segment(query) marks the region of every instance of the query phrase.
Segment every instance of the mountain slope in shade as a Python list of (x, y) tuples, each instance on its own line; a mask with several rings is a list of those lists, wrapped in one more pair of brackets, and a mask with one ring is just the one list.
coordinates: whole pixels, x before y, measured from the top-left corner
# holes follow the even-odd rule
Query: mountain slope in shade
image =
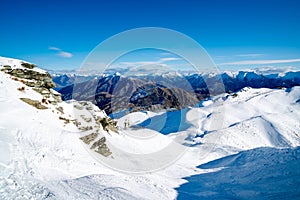
[(190, 91), (168, 85), (162, 85), (152, 81), (138, 78), (126, 77), (116, 74), (106, 76), (97, 78), (84, 82), (77, 83), (60, 89), (59, 92), (62, 93), (63, 100), (68, 100), (73, 98), (77, 100), (87, 100), (92, 102), (108, 114), (125, 109), (144, 110), (142, 109), (151, 110), (167, 108), (179, 109), (196, 104), (198, 100), (196, 95)]

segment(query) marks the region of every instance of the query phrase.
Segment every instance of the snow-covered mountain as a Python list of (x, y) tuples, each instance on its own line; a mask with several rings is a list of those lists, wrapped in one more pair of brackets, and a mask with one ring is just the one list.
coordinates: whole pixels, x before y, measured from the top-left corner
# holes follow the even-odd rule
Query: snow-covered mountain
[(74, 84), (75, 80), (77, 83), (82, 82), (83, 82), (91, 80), (95, 78), (97, 78), (98, 77), (94, 75), (92, 76), (82, 76), (74, 74), (51, 74), (52, 78), (53, 76), (53, 81), (54, 81), (56, 85), (55, 89), (58, 90), (60, 89), (68, 86)]
[[(221, 78), (225, 86), (226, 90), (235, 91), (244, 87), (249, 87), (260, 88), (265, 87), (269, 88), (284, 87), (288, 87), (299, 86), (300, 76), (300, 71), (295, 70), (291, 70), (291, 71), (275, 69), (271, 70), (266, 70), (259, 69), (255, 70), (233, 71), (228, 71), (220, 72), (219, 74), (215, 73), (194, 73), (196, 72), (186, 73), (173, 72), (155, 73), (156, 74), (151, 73), (147, 75), (135, 75), (131, 74), (123, 76), (156, 82), (163, 85), (175, 85), (186, 90), (186, 86), (181, 84), (189, 83), (195, 91), (199, 87), (206, 88), (206, 82), (208, 82)], [(100, 81), (103, 75), (84, 75), (73, 73), (74, 74), (62, 73), (52, 75), (54, 82), (58, 84), (60, 89), (61, 88), (71, 85), (75, 82), (78, 83), (88, 81), (97, 77)], [(111, 73), (109, 74), (105, 74), (104, 77), (115, 75), (117, 73)]]
[[(238, 199), (295, 198), (299, 197), (300, 159), (299, 149), (300, 143), (300, 87), (274, 89), (246, 87), (236, 92), (217, 95), (208, 100), (202, 100), (197, 106), (175, 111), (154, 113), (150, 111), (144, 112), (120, 113), (115, 125), (104, 112), (89, 102), (80, 102), (73, 100), (65, 102), (60, 100), (60, 95), (52, 89), (54, 85), (48, 73), (24, 61), (0, 57), (0, 199), (177, 199)], [(184, 150), (181, 155), (164, 154), (166, 147), (172, 142)], [(155, 165), (167, 160), (171, 157), (175, 158), (163, 166)], [(151, 154), (157, 155), (154, 160), (142, 160)], [(136, 170), (144, 173), (132, 174)], [(133, 155), (141, 155), (137, 160)], [(114, 165), (115, 162), (123, 164), (119, 166)]]
[(174, 108), (178, 109), (193, 105), (195, 105), (198, 101), (197, 96), (191, 91), (176, 87), (172, 87), (168, 85), (162, 85), (151, 80), (143, 79), (132, 77), (125, 77), (117, 73), (92, 79), (88, 81), (76, 83), (60, 89), (58, 91), (62, 94), (63, 100), (68, 100), (73, 98), (77, 100), (87, 100), (92, 102), (108, 114), (121, 110), (128, 109), (144, 109), (151, 110), (155, 107), (162, 108)]
[[(73, 98), (77, 99), (93, 101), (101, 109), (105, 110), (107, 114), (125, 109), (131, 109), (132, 105), (136, 108), (142, 109), (153, 110), (153, 106), (160, 108), (175, 108), (180, 109), (189, 106), (194, 106), (196, 102), (213, 95), (218, 95), (226, 92), (230, 93), (235, 92), (245, 87), (260, 88), (282, 88), (280, 87), (290, 88), (296, 86), (300, 86), (300, 71), (296, 71), (275, 73), (269, 73), (257, 71), (242, 71), (238, 72), (224, 72), (220, 74), (189, 74), (183, 75), (179, 73), (170, 72), (161, 74), (150, 74), (146, 76), (134, 75), (128, 76), (124, 76), (116, 73), (102, 76), (91, 76), (82, 78), (82, 76), (70, 77), (66, 75), (56, 76), (53, 80), (61, 86), (67, 85), (58, 89), (65, 101)], [(129, 96), (133, 94), (136, 96)]]

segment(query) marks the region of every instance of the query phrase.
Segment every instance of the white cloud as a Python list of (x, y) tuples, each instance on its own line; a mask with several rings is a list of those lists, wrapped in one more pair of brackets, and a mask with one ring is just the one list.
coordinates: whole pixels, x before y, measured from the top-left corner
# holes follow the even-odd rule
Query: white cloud
[(47, 49), (51, 50), (56, 51), (61, 51), (61, 49), (53, 46), (51, 46)]
[(181, 60), (181, 58), (171, 57), (168, 57), (164, 58), (160, 58), (159, 62), (163, 62), (172, 61)]
[(217, 64), (220, 66), (229, 65), (253, 65), (270, 64), (274, 64), (287, 63), (291, 63), (300, 62), (300, 59), (283, 59), (281, 60), (249, 60), (243, 61), (231, 62)]
[(63, 50), (59, 48), (54, 46), (50, 46), (48, 49), (53, 51), (57, 51), (59, 53), (57, 55), (64, 58), (69, 58), (73, 57), (73, 54), (69, 52), (63, 51)]
[(68, 52), (66, 52), (62, 51), (58, 53), (59, 56), (65, 58), (69, 58), (73, 57), (73, 54)]
[(254, 70), (260, 73), (283, 73), (293, 71), (297, 71), (297, 69), (295, 67), (291, 66), (282, 66), (278, 67), (277, 65), (277, 67), (273, 66), (263, 66), (261, 67), (255, 68)]

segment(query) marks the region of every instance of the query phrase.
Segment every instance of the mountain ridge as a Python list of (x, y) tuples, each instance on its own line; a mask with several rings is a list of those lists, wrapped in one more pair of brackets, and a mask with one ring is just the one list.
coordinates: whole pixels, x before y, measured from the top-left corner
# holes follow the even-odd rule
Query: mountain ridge
[[(150, 109), (152, 105), (150, 102), (146, 103), (145, 95), (140, 92), (137, 96), (137, 91), (142, 91), (139, 88), (145, 85), (153, 85), (156, 90), (161, 90), (162, 86), (171, 92), (173, 92), (179, 104), (164, 104), (163, 102), (168, 100), (168, 96), (161, 96), (157, 94), (154, 99), (162, 98), (161, 102), (157, 102), (158, 109), (163, 108), (176, 108), (180, 109), (189, 106), (195, 106), (196, 102), (214, 95), (218, 95), (226, 92), (229, 93), (236, 92), (246, 87), (259, 88), (289, 88), (300, 85), (300, 71), (264, 75), (251, 71), (248, 72), (241, 71), (234, 73), (225, 72), (221, 74), (192, 74), (184, 76), (180, 74), (174, 73), (170, 74), (173, 76), (165, 76), (165, 74), (152, 76), (132, 76), (128, 77), (116, 74), (100, 76), (90, 77), (90, 80), (84, 81), (79, 76), (79, 80), (74, 83), (56, 90), (58, 90), (62, 95), (63, 100), (67, 100), (73, 98), (77, 99), (84, 98), (94, 102), (100, 108), (104, 110), (109, 114), (116, 111), (124, 109), (130, 109), (129, 104), (133, 104), (137, 109), (139, 106), (136, 102), (143, 102), (144, 106), (138, 109)], [(110, 99), (115, 95), (117, 99), (122, 99), (121, 101), (115, 102)], [(139, 98), (132, 102), (130, 95), (134, 95)], [(60, 80), (57, 76), (54, 81), (60, 82)], [(153, 89), (148, 91), (153, 94)], [(66, 75), (62, 75), (63, 81)], [(116, 109), (111, 110), (112, 106)], [(74, 92), (74, 84), (76, 88)]]

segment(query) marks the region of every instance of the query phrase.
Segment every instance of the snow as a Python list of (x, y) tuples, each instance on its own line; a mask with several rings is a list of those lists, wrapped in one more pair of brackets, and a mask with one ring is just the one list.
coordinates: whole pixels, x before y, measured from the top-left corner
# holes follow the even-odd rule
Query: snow
[(264, 147), (264, 148), (253, 149), (219, 159), (199, 166), (202, 172), (198, 174), (187, 178), (188, 182), (177, 188), (178, 194), (177, 199), (253, 199), (299, 199), (300, 191), (298, 186), (300, 182), (299, 180), (300, 172), (299, 168), (300, 160), (299, 147), (288, 149), (277, 149)]
[[(59, 117), (76, 119), (86, 126), (90, 125), (80, 115), (87, 117), (97, 116), (106, 117), (105, 113), (89, 103), (90, 109), (84, 107), (79, 111), (74, 109), (74, 105), (81, 106), (77, 101), (61, 102), (57, 106), (48, 105), (49, 109), (39, 110), (23, 102), (18, 98), (23, 97), (40, 100), (43, 96), (25, 85), (25, 92), (16, 89), (24, 85), (20, 82), (13, 81), (10, 76), (0, 71), (0, 199), (167, 199), (190, 199), (194, 198), (213, 199), (234, 199), (299, 197), (298, 187), (300, 174), (299, 169), (300, 123), (300, 86), (288, 89), (245, 88), (235, 94), (224, 94), (204, 101), (197, 107), (175, 111), (155, 113), (149, 112), (122, 113), (118, 119), (119, 133), (100, 131), (106, 138), (113, 157), (107, 158), (107, 163), (102, 163), (105, 159), (94, 153), (78, 138), (91, 132), (81, 132), (73, 123), (65, 124)], [(0, 67), (7, 64), (17, 68), (22, 68), (20, 60), (0, 57)], [(176, 155), (162, 152), (173, 143), (176, 143)], [(169, 162), (164, 163), (159, 160), (152, 160), (147, 156), (156, 152), (162, 153), (157, 155)], [(134, 174), (130, 171), (121, 173), (126, 170), (149, 169), (145, 173)], [(65, 114), (60, 113), (54, 108), (61, 105)], [(126, 120), (130, 122), (131, 128), (123, 127)], [(115, 162), (125, 163), (116, 170)], [(132, 155), (139, 155), (138, 159)]]
[[(28, 62), (21, 60), (11, 58), (1, 57), (0, 55), (0, 66), (4, 66), (7, 65), (11, 66), (12, 69), (17, 69), (15, 68), (24, 69), (28, 69), (24, 67), (20, 64), (24, 63), (28, 63)], [(37, 67), (34, 68), (29, 70), (31, 70), (36, 71), (40, 73), (46, 73), (46, 71)]]

